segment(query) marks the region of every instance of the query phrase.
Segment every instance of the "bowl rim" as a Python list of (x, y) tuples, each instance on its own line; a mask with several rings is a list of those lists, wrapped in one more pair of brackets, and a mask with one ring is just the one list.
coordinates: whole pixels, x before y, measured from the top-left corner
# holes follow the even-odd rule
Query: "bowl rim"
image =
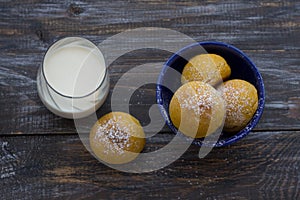
[(262, 76), (256, 66), (244, 52), (237, 48), (232, 45), (223, 42), (215, 41), (206, 41), (202, 42), (193, 43), (181, 49), (175, 53), (170, 57), (168, 59), (164, 64), (162, 69), (159, 75), (156, 86), (156, 101), (159, 107), (160, 112), (164, 119), (167, 125), (173, 133), (184, 135), (175, 127), (170, 119), (168, 112), (163, 105), (161, 84), (163, 80), (163, 77), (170, 65), (174, 60), (176, 58), (183, 52), (189, 49), (199, 45), (205, 49), (204, 46), (209, 45), (213, 45), (228, 48), (239, 54), (239, 56), (247, 62), (251, 68), (251, 70), (255, 75), (256, 79), (259, 88), (255, 88), (258, 90), (258, 107), (255, 113), (252, 118), (244, 128), (235, 134), (227, 138), (222, 140), (218, 140), (215, 144), (208, 144), (204, 143), (198, 139), (196, 139), (191, 143), (198, 146), (204, 146), (223, 147), (231, 144), (236, 142), (240, 140), (250, 133), (253, 128), (257, 125), (263, 113), (265, 104), (265, 89)]

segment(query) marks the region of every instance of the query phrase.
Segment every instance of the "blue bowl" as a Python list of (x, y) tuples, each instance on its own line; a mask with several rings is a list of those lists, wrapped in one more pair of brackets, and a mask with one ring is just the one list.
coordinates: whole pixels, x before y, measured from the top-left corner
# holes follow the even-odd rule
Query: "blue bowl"
[(200, 42), (198, 43), (192, 44), (182, 49), (170, 57), (163, 67), (158, 79), (156, 93), (157, 102), (168, 127), (175, 133), (181, 134), (171, 122), (169, 112), (169, 104), (175, 91), (181, 86), (181, 73), (188, 60), (197, 55), (203, 53), (213, 53), (222, 56), (227, 62), (231, 68), (231, 74), (230, 79), (241, 79), (249, 82), (255, 86), (258, 92), (258, 108), (251, 120), (245, 128), (238, 132), (233, 134), (222, 132), (217, 142), (212, 144), (203, 142), (203, 139), (194, 139), (193, 144), (200, 146), (204, 145), (207, 146), (222, 147), (233, 143), (245, 137), (257, 124), (263, 112), (265, 100), (265, 91), (262, 77), (254, 63), (242, 51), (231, 45), (220, 42)]

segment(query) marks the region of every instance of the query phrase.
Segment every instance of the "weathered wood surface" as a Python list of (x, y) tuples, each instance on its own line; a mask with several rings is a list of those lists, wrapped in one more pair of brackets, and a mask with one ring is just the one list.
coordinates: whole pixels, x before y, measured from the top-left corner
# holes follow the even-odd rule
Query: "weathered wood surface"
[[(261, 132), (253, 133), (242, 141), (229, 147), (215, 149), (205, 158), (200, 160), (197, 156), (198, 148), (193, 146), (178, 160), (169, 166), (156, 172), (141, 174), (127, 174), (111, 169), (100, 163), (89, 154), (76, 136), (61, 135), (55, 136), (18, 136), (2, 137), (0, 141), (1, 156), (0, 198), (9, 200), (22, 199), (138, 199), (146, 198), (165, 199), (300, 199), (299, 166), (299, 154), (300, 132), (288, 132)], [(154, 142), (149, 146), (156, 147), (166, 144), (171, 138), (165, 135), (159, 144)]]
[[(158, 199), (299, 199), (299, 171), (300, 89), (300, 38), (300, 2), (295, 0), (273, 1), (243, 1), (239, 0), (225, 1), (212, 0), (200, 1), (160, 1), (156, 0), (128, 1), (92, 1), (66, 1), (42, 0), (14, 1), (0, 0), (0, 162), (0, 199), (105, 199), (109, 197), (115, 199), (139, 199), (149, 197)], [(139, 27), (158, 27), (169, 28), (186, 34), (197, 41), (217, 40), (232, 44), (246, 52), (259, 68), (263, 76), (266, 89), (266, 104), (263, 116), (255, 131), (241, 141), (229, 147), (214, 150), (204, 159), (199, 160), (197, 156), (198, 148), (193, 146), (177, 161), (166, 168), (148, 174), (127, 174), (111, 169), (100, 163), (89, 154), (79, 140), (72, 120), (63, 119), (52, 114), (44, 107), (38, 97), (36, 87), (36, 74), (47, 48), (57, 39), (68, 36), (82, 36), (97, 44), (120, 32)], [(147, 49), (131, 52), (117, 59), (109, 68), (111, 80), (111, 91), (118, 80), (124, 73), (138, 65), (151, 62), (165, 62), (171, 53)], [(151, 85), (139, 90), (132, 99), (130, 107), (132, 113), (137, 114), (142, 123), (147, 123), (149, 119), (147, 115), (148, 109), (155, 101), (155, 87)], [(172, 136), (166, 126), (157, 137), (149, 139), (146, 149), (158, 148), (167, 143)], [(109, 97), (97, 114), (101, 115), (111, 110)], [(155, 77), (159, 74), (148, 74)]]
[[(300, 6), (298, 1), (263, 2), (259, 1), (244, 2), (238, 1), (223, 2), (215, 1), (186, 1), (174, 2), (152, 1), (119, 1), (57, 2), (52, 1), (0, 2), (0, 96), (0, 126), (1, 134), (20, 134), (71, 133), (75, 130), (72, 121), (62, 119), (51, 114), (42, 104), (37, 95), (36, 88), (36, 76), (37, 70), (41, 63), (43, 55), (51, 43), (59, 38), (67, 36), (82, 36), (90, 39), (97, 44), (113, 35), (129, 29), (152, 26), (170, 28), (188, 35), (197, 41), (216, 40), (230, 43), (245, 51), (258, 66), (264, 78), (266, 89), (266, 107), (264, 115), (257, 129), (262, 130), (300, 129), (299, 64), (300, 47), (299, 32), (299, 20)], [(170, 54), (153, 51), (149, 52), (141, 50), (122, 57), (115, 62), (108, 68), (111, 75), (112, 88), (122, 73), (137, 65), (152, 62), (164, 62)], [(152, 104), (156, 98), (153, 88), (144, 92), (143, 104)], [(110, 106), (109, 99), (102, 109), (103, 113), (108, 112)], [(138, 110), (143, 108), (132, 106)]]

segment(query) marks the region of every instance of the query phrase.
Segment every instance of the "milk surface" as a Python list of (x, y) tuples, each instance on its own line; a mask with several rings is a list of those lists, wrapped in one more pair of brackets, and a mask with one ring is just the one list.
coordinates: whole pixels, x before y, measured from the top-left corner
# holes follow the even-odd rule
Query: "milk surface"
[(95, 91), (101, 82), (105, 74), (105, 66), (103, 58), (96, 55), (98, 49), (90, 50), (90, 49), (78, 46), (66, 46), (68, 47), (63, 47), (57, 50), (51, 54), (45, 57), (44, 64), (44, 73), (45, 77), (49, 84), (55, 90), (63, 95), (73, 97), (79, 97), (87, 95), (92, 92)]

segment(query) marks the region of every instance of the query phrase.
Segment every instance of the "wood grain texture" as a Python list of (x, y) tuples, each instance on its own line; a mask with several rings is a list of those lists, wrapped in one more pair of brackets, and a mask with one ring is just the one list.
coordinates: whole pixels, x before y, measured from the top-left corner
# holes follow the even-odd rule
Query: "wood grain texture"
[[(300, 42), (298, 36), (300, 32), (299, 21), (300, 5), (298, 1), (259, 1), (243, 2), (235, 0), (225, 2), (217, 1), (178, 1), (169, 2), (153, 0), (149, 1), (67, 1), (63, 2), (50, 0), (46, 1), (30, 0), (23, 3), (0, 1), (0, 111), (0, 134), (35, 134), (58, 133), (73, 133), (75, 129), (72, 121), (59, 118), (50, 113), (42, 104), (37, 95), (36, 84), (36, 76), (37, 70), (41, 63), (43, 55), (51, 43), (62, 37), (71, 36), (82, 36), (98, 43), (113, 35), (129, 29), (152, 26), (170, 28), (188, 35), (197, 41), (216, 40), (230, 43), (245, 51), (261, 70), (266, 86), (266, 107), (264, 115), (256, 130), (300, 129), (299, 83), (300, 79), (299, 73), (299, 50)], [(125, 55), (120, 58), (109, 67), (111, 78), (112, 88), (121, 75), (136, 65), (151, 62), (163, 62), (169, 57), (171, 53), (141, 50)], [(155, 103), (155, 92), (153, 87), (147, 90), (142, 91), (145, 105)], [(109, 98), (100, 112), (105, 113), (109, 111), (110, 105)], [(135, 113), (140, 112), (141, 107), (131, 106)], [(133, 101), (133, 106), (137, 103)]]
[[(178, 160), (166, 168), (151, 173), (137, 174), (128, 174), (114, 170), (100, 163), (87, 152), (77, 136), (60, 135), (52, 136), (16, 136), (2, 137), (0, 142), (1, 158), (0, 197), (7, 200), (24, 199), (137, 199), (145, 198), (164, 199), (277, 199), (298, 199), (300, 194), (299, 169), (300, 165), (299, 160), (300, 151), (298, 147), (300, 141), (299, 137), (300, 132), (259, 132), (250, 134), (246, 139), (230, 147), (214, 149), (206, 158), (200, 160), (197, 156), (198, 148), (193, 146)], [(159, 148), (166, 144), (171, 138), (165, 135), (158, 142), (153, 139), (147, 142), (146, 151), (153, 148)]]
[[(74, 0), (61, 1), (51, 0), (38, 0), (16, 1), (0, 0), (0, 196), (1, 200), (36, 199), (191, 199), (300, 199), (299, 163), (300, 95), (300, 39), (300, 2), (295, 0), (272, 1), (210, 0), (201, 1), (193, 0), (182, 1), (134, 0), (101, 1), (89, 0), (84, 1)], [(254, 132), (241, 141), (229, 147), (215, 149), (205, 158), (200, 160), (197, 156), (199, 148), (193, 146), (178, 160), (166, 168), (151, 173), (141, 174), (127, 174), (109, 168), (97, 161), (84, 147), (78, 137), (72, 120), (62, 119), (49, 112), (38, 98), (36, 86), (36, 75), (48, 47), (59, 38), (70, 36), (79, 36), (87, 38), (97, 44), (110, 37), (123, 31), (141, 27), (158, 27), (169, 28), (186, 34), (197, 41), (217, 40), (232, 44), (242, 50), (251, 58), (261, 71), (266, 89), (266, 103), (264, 115)], [(109, 68), (111, 82), (110, 95), (121, 76), (135, 66), (147, 63), (164, 62), (172, 53), (150, 49), (144, 49), (131, 52), (118, 58)], [(145, 126), (149, 121), (148, 110), (155, 101), (155, 85), (146, 85), (135, 92), (130, 101), (130, 110)], [(160, 148), (169, 142), (173, 135), (165, 126), (160, 134), (147, 140), (146, 152)], [(110, 96), (97, 113), (99, 117), (111, 110)], [(167, 44), (176, 44), (178, 40), (169, 40)], [(146, 76), (158, 77), (158, 73), (150, 73)]]

